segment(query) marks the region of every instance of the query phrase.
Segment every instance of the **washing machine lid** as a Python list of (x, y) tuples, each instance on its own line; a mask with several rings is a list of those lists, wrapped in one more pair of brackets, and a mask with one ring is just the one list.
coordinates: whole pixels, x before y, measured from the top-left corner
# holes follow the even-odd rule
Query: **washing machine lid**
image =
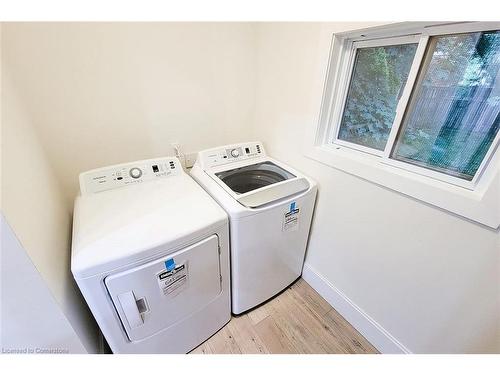
[(76, 278), (87, 277), (149, 257), (153, 257), (165, 249), (165, 243), (174, 251), (178, 248), (199, 238), (227, 223), (227, 214), (196, 182), (183, 171), (176, 160), (175, 168), (179, 168), (179, 172), (168, 177), (90, 194), (82, 194), (75, 200), (72, 249), (72, 272)]
[(200, 168), (234, 199), (243, 206), (249, 208), (258, 208), (306, 191), (311, 187), (309, 179), (281, 163), (267, 156), (261, 142), (248, 142), (244, 143), (222, 146), (217, 148), (201, 151), (198, 155), (194, 168)]
[(268, 160), (257, 163), (244, 166), (216, 173), (214, 174), (222, 181), (234, 192), (238, 194), (242, 194), (273, 184), (288, 180), (296, 177), (296, 176), (272, 162)]
[(219, 179), (218, 183), (224, 187), (239, 203), (249, 208), (255, 208), (279, 201), (279, 200), (307, 190), (310, 186), (308, 180), (305, 178), (298, 177), (293, 174), (269, 159), (266, 159), (260, 162), (242, 166), (236, 168), (213, 173), (213, 178)]

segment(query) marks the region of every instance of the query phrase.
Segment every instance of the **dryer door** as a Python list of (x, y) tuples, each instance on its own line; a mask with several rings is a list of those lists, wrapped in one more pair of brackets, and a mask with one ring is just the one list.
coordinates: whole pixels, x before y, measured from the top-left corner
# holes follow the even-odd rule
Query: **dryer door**
[(184, 319), (194, 312), (200, 310), (216, 298), (222, 292), (219, 256), (219, 244), (217, 235), (213, 235), (201, 241), (179, 251), (134, 268), (108, 276), (104, 281), (128, 337), (132, 341), (144, 339)]

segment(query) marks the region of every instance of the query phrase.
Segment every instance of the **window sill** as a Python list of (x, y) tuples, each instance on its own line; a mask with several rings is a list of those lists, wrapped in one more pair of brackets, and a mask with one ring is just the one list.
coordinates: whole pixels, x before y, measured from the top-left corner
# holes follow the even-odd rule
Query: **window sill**
[(498, 157), (490, 162), (497, 167), (488, 168), (493, 172), (488, 175), (483, 175), (478, 186), (473, 191), (393, 166), (385, 163), (377, 156), (362, 153), (342, 146), (324, 145), (309, 147), (305, 156), (326, 165), (405, 195), (409, 196), (447, 211), (496, 230), (500, 225), (500, 174), (498, 170)]

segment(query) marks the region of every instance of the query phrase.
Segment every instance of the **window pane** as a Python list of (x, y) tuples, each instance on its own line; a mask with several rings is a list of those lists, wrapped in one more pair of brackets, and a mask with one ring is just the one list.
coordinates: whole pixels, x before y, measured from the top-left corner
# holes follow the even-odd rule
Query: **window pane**
[(395, 115), (396, 107), (403, 91), (416, 50), (417, 44), (405, 44), (379, 47), (361, 48), (357, 49), (353, 71), (338, 135), (339, 139), (379, 150), (384, 150)]
[(406, 115), (392, 157), (404, 161), (459, 177), (471, 181), (498, 132), (500, 122), (499, 114), (500, 108), (500, 77), (498, 73), (500, 64), (500, 33), (496, 31), (432, 37), (429, 41), (429, 49)]

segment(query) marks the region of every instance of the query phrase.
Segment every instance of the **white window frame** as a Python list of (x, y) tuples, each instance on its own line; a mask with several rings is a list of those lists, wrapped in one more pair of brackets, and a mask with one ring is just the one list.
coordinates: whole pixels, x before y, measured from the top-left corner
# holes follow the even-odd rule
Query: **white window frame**
[[(332, 111), (332, 117), (329, 122), (327, 140), (334, 140), (335, 145), (336, 144), (379, 156), (383, 156), (386, 150), (379, 150), (339, 139), (338, 136), (342, 119), (347, 101), (347, 97), (353, 73), (357, 50), (361, 48), (378, 47), (406, 44), (418, 44), (420, 41), (420, 35), (408, 35), (406, 36), (392, 37), (380, 39), (377, 38), (369, 40), (349, 40), (347, 47), (349, 51), (347, 64), (342, 72), (342, 76), (339, 79), (339, 98)], [(413, 64), (415, 64), (416, 56), (419, 48), (417, 48)], [(386, 148), (388, 144), (387, 141)]]
[[(467, 24), (469, 25), (449, 26), (445, 29), (440, 27), (424, 29), (421, 33), (383, 38), (375, 38), (367, 40), (355, 38), (346, 41), (346, 47), (348, 51), (339, 79), (337, 102), (333, 103), (332, 116), (327, 127), (327, 137), (324, 143), (328, 142), (361, 151), (381, 157), (383, 162), (390, 165), (456, 185), (467, 189), (474, 190), (481, 175), (488, 164), (490, 158), (497, 148), (500, 138), (500, 131), (497, 135), (472, 180), (466, 180), (458, 177), (406, 162), (391, 158), (391, 154), (395, 144), (398, 133), (403, 124), (404, 117), (409, 105), (412, 93), (417, 84), (418, 73), (423, 65), (429, 38), (434, 35), (447, 35), (484, 30), (484, 26)], [(369, 47), (379, 47), (391, 45), (409, 44), (418, 43), (413, 62), (402, 94), (396, 108), (396, 113), (386, 145), (383, 151), (339, 139), (338, 135), (347, 99), (348, 91), (353, 72), (357, 49)]]
[[(351, 32), (329, 35), (330, 50), (318, 121), (313, 134), (306, 142), (306, 156), (341, 170), (424, 201), (496, 229), (500, 224), (500, 205), (497, 198), (500, 185), (500, 152), (498, 152), (500, 141), (500, 131), (496, 136), (474, 177), (471, 181), (398, 160), (390, 158), (399, 130), (403, 123), (403, 118), (424, 59), (427, 45), (431, 36), (500, 29), (500, 22), (464, 22), (447, 24), (427, 23), (404, 23)], [(338, 139), (337, 135), (339, 130), (353, 68), (356, 48), (408, 43), (418, 41), (418, 45), (403, 93), (400, 98), (389, 137), (384, 152)]]

